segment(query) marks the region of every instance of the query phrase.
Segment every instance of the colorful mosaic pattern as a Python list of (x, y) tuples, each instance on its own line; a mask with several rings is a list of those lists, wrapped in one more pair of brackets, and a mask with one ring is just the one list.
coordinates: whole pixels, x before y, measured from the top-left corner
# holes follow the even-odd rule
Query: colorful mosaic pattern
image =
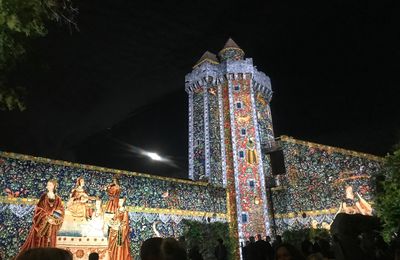
[(257, 118), (258, 126), (260, 141), (262, 144), (266, 144), (271, 142), (274, 141), (274, 136), (272, 120), (270, 108), (270, 106), (261, 92), (258, 92), (255, 94), (256, 98), (255, 98), (257, 113)]
[(235, 238), (238, 242), (234, 255), (240, 256), (239, 249), (239, 241), (238, 220), (237, 199), (237, 195), (235, 185), (235, 178), (233, 156), (232, 140), (231, 125), (229, 103), (229, 88), (227, 83), (221, 85), (222, 100), (223, 122), (223, 126), (224, 136), (223, 145), (225, 149), (225, 157), (226, 167), (227, 207), (227, 211), (229, 219), (229, 225), (231, 236)]
[(285, 158), (286, 170), (286, 174), (278, 177), (278, 187), (272, 192), (274, 209), (277, 219), (278, 233), (288, 228), (293, 228), (293, 223), (309, 225), (311, 220), (321, 218), (326, 215), (326, 220), (332, 220), (332, 214), (336, 213), (345, 196), (345, 187), (351, 186), (354, 192), (360, 194), (362, 198), (369, 202), (373, 201), (375, 190), (374, 177), (381, 168), (382, 160), (377, 157), (357, 154), (353, 152), (315, 144), (303, 142), (288, 138), (283, 138), (282, 144)]
[(264, 183), (261, 178), (262, 173), (262, 163), (261, 154), (257, 146), (258, 138), (256, 131), (254, 113), (252, 105), (250, 85), (252, 79), (240, 79), (239, 77), (230, 80), (230, 107), (233, 141), (233, 153), (235, 164), (235, 179), (237, 198), (237, 203), (239, 218), (239, 235), (240, 239), (245, 239), (249, 237), (258, 234), (266, 235), (265, 205), (266, 201), (265, 190)]
[(99, 197), (104, 201), (108, 200), (105, 192), (101, 192), (103, 186), (111, 182), (112, 176), (119, 173), (119, 178), (122, 188), (122, 196), (127, 198), (126, 204), (129, 211), (132, 230), (131, 237), (133, 254), (137, 254), (141, 241), (155, 235), (152, 226), (156, 221), (158, 231), (164, 236), (177, 236), (182, 233), (182, 227), (179, 222), (183, 219), (187, 219), (204, 221), (204, 217), (211, 217), (211, 221), (226, 221), (226, 191), (222, 188), (217, 188), (194, 182), (127, 172), (82, 165), (76, 165), (67, 162), (53, 161), (46, 159), (6, 153), (0, 153), (0, 185), (2, 192), (0, 199), (0, 248), (5, 259), (9, 259), (14, 256), (25, 239), (30, 227), (34, 206), (38, 197), (44, 192), (47, 180), (53, 178), (57, 179), (59, 184), (58, 193), (65, 202), (68, 198), (77, 178), (83, 176), (86, 182), (85, 186), (89, 195)]
[[(164, 237), (178, 237), (182, 235), (185, 227), (182, 222), (183, 219), (205, 222), (207, 220), (202, 216), (179, 215), (136, 212), (129, 212), (130, 225), (131, 229), (130, 237), (131, 245), (131, 251), (136, 260), (138, 258), (139, 250), (141, 243), (147, 239), (155, 236), (154, 228), (155, 226), (158, 233)], [(29, 232), (32, 222), (32, 216), (34, 209), (34, 205), (0, 203), (0, 255), (5, 259), (12, 259), (18, 252), (20, 247), (23, 243)], [(226, 222), (225, 218), (213, 217), (211, 221)]]
[(221, 49), (220, 55), (221, 61), (232, 60), (242, 60), (244, 56), (244, 51), (238, 48), (226, 48), (222, 50)]
[(192, 128), (193, 136), (193, 157), (194, 179), (197, 180), (202, 180), (206, 179), (205, 164), (205, 131), (204, 126), (205, 128), (204, 119), (204, 92), (203, 88), (199, 88), (193, 95), (193, 130)]
[(209, 122), (208, 126), (209, 130), (210, 163), (210, 182), (218, 186), (223, 186), (222, 166), (221, 157), (221, 137), (220, 128), (219, 105), (219, 95), (217, 87), (211, 87), (208, 91), (208, 108)]

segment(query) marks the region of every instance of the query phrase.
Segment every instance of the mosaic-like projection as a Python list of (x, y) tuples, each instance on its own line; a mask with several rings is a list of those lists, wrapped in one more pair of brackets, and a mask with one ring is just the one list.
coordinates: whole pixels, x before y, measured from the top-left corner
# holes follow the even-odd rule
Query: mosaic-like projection
[(204, 100), (205, 92), (202, 88), (198, 88), (193, 95), (193, 118), (196, 120), (193, 120), (193, 171), (195, 174), (195, 180), (202, 180), (206, 179), (205, 158), (205, 137), (204, 133), (205, 129), (204, 130), (205, 125), (204, 120), (205, 120), (204, 115)]
[[(204, 158), (206, 180), (212, 185), (227, 187), (229, 210), (232, 234), (241, 241), (258, 233), (264, 235), (271, 233), (267, 211), (267, 202), (263, 161), (260, 146), (260, 131), (263, 138), (268, 140), (273, 139), (272, 123), (268, 106), (272, 93), (269, 78), (263, 73), (258, 71), (250, 58), (244, 58), (244, 53), (231, 38), (217, 56), (207, 51), (203, 55), (193, 68), (192, 72), (188, 73), (185, 78), (185, 89), (188, 93), (190, 106), (189, 117), (189, 177), (195, 180), (200, 179), (203, 175), (201, 171), (196, 171), (197, 164)], [(204, 137), (204, 155), (195, 157), (199, 147), (195, 140)], [(196, 111), (204, 110), (204, 116), (197, 113)], [(203, 100), (197, 96), (202, 93)], [(260, 108), (261, 113), (256, 113)], [(258, 126), (263, 127), (259, 131)]]
[[(375, 192), (374, 178), (381, 168), (383, 160), (379, 157), (298, 140), (283, 136), (279, 142), (275, 142), (270, 106), (272, 91), (269, 77), (256, 69), (251, 58), (244, 58), (244, 52), (230, 38), (218, 56), (206, 51), (184, 80), (189, 100), (189, 180), (175, 179), (46, 159), (4, 152), (0, 152), (0, 255), (5, 259), (12, 259), (23, 249), (38, 246), (56, 246), (70, 250), (76, 259), (87, 259), (90, 252), (97, 251), (102, 259), (115, 259), (114, 255), (137, 259), (141, 242), (151, 237), (179, 237), (185, 228), (183, 219), (207, 222), (215, 221), (229, 222), (230, 236), (237, 241), (233, 255), (238, 259), (240, 255), (240, 243), (258, 234), (267, 235), (281, 234), (286, 230), (313, 226), (329, 229), (336, 213), (374, 215), (373, 199)], [(283, 150), (286, 173), (275, 175), (272, 152)]]
[(261, 92), (257, 92), (255, 95), (256, 108), (257, 112), (258, 132), (259, 130), (260, 141), (262, 144), (266, 144), (270, 143), (274, 141), (274, 136), (272, 120), (271, 112), (270, 110), (270, 106), (268, 102), (268, 97), (264, 97), (266, 95)]
[[(9, 153), (0, 153), (0, 185), (2, 192), (0, 199), (0, 253), (6, 260), (16, 256), (25, 242), (45, 246), (54, 245), (71, 250), (76, 258), (87, 259), (89, 251), (98, 251), (104, 260), (110, 245), (116, 236), (126, 235), (130, 254), (137, 256), (141, 241), (156, 236), (166, 237), (170, 236), (177, 237), (183, 233), (182, 219), (205, 221), (226, 221), (226, 191), (222, 188), (217, 188), (187, 180), (173, 179), (83, 165)], [(31, 227), (35, 227), (36, 233), (32, 234)]]
[(210, 182), (214, 184), (218, 184), (219, 186), (223, 186), (223, 178), (221, 156), (221, 143), (220, 124), (219, 101), (219, 95), (217, 87), (211, 87), (208, 91), (208, 99), (209, 109), (208, 107), (209, 122), (208, 126), (209, 130), (210, 158)]
[(277, 185), (272, 191), (275, 217), (278, 233), (282, 233), (285, 230), (300, 227), (318, 226), (328, 229), (336, 214), (340, 212), (352, 214), (374, 215), (374, 211), (372, 202), (375, 194), (375, 177), (382, 165), (382, 158), (337, 148), (301, 141), (286, 137), (282, 137), (282, 145), (284, 153), (286, 169), (286, 174), (277, 176)]

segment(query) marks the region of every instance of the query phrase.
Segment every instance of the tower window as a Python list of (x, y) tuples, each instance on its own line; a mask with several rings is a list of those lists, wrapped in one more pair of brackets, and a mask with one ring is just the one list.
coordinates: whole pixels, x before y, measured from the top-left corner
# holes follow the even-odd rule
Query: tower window
[(254, 180), (249, 180), (248, 183), (250, 188), (253, 189), (255, 188), (255, 184)]
[(202, 142), (202, 140), (201, 139), (197, 139), (196, 138), (195, 143), (196, 148), (197, 146), (201, 146)]
[(239, 151), (239, 156), (240, 158), (244, 158), (244, 151)]
[(246, 135), (246, 130), (247, 129), (243, 128), (241, 130), (241, 135), (244, 136)]
[(236, 105), (236, 106), (237, 109), (241, 109), (242, 107), (242, 103), (241, 102), (237, 102)]
[(234, 88), (235, 91), (239, 91), (240, 90), (240, 86), (239, 85), (235, 85)]
[(248, 214), (246, 213), (242, 213), (241, 218), (242, 216), (242, 224), (247, 224), (248, 222)]

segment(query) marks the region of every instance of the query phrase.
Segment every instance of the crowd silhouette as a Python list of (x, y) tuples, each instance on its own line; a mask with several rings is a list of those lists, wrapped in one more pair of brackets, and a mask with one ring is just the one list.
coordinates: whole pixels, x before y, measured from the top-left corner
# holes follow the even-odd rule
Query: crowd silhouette
[[(399, 240), (394, 240), (392, 244), (387, 244), (380, 235), (362, 234), (359, 238), (359, 244), (351, 249), (356, 253), (348, 256), (342, 250), (338, 250), (340, 244), (335, 236), (330, 240), (320, 237), (316, 237), (311, 241), (307, 239), (301, 241), (301, 247), (299, 248), (282, 240), (281, 236), (277, 236), (272, 243), (269, 235), (263, 239), (260, 234), (255, 237), (250, 237), (241, 248), (242, 260), (328, 260), (332, 259), (343, 260), (400, 260)], [(199, 245), (194, 245), (187, 251), (186, 246), (181, 239), (154, 237), (143, 242), (140, 249), (140, 260), (201, 260), (205, 259), (199, 249)], [(34, 248), (25, 251), (16, 258), (16, 260), (72, 260), (73, 256), (69, 251), (57, 248)], [(222, 239), (217, 239), (214, 251), (214, 260), (229, 260), (229, 252)], [(94, 252), (89, 255), (89, 260), (95, 260), (99, 259), (99, 254)]]
[[(240, 244), (241, 260), (248, 260), (350, 260), (400, 260), (400, 240), (398, 236), (393, 238), (391, 243), (386, 243), (380, 234), (373, 227), (373, 222), (354, 222), (354, 216), (340, 216), (334, 221), (329, 237), (315, 236), (311, 238), (307, 237), (300, 241), (287, 241), (277, 234), (273, 240), (267, 235), (264, 239), (259, 233), (255, 237), (251, 236), (245, 242)], [(227, 246), (221, 238), (215, 240), (215, 248), (208, 248), (206, 252), (213, 252), (212, 256), (205, 252), (204, 245), (197, 244), (192, 241), (189, 244), (182, 235), (177, 241), (175, 238), (165, 238), (155, 237), (145, 240), (140, 247), (140, 260), (225, 260), (236, 259), (237, 255), (234, 254), (232, 246)], [(73, 256), (70, 252), (62, 249), (54, 248), (33, 248), (23, 252), (17, 256), (16, 260), (50, 260), (54, 259), (65, 260), (72, 260)], [(99, 259), (99, 254), (92, 252), (87, 259), (91, 260), (95, 260)], [(352, 226), (347, 226), (349, 220)]]

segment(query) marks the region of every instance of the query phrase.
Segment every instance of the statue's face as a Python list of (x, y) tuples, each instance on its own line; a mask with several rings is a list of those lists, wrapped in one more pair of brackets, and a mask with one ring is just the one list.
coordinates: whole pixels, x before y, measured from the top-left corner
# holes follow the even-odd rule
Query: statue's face
[(346, 189), (346, 193), (350, 195), (351, 194), (353, 193), (353, 190), (351, 186), (347, 186)]
[(49, 192), (54, 192), (54, 188), (55, 188), (53, 183), (51, 182), (47, 182), (47, 186), (46, 187)]
[(82, 180), (81, 178), (80, 182), (80, 186), (82, 186), (83, 187), (85, 183), (83, 178)]

